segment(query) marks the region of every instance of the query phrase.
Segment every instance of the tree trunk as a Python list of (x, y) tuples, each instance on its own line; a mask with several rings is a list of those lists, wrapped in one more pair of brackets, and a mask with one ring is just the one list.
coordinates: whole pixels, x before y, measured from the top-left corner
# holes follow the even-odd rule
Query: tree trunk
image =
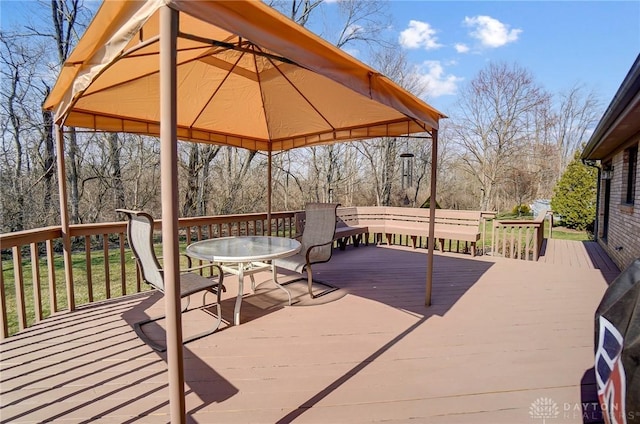
[(80, 204), (79, 181), (79, 163), (77, 137), (75, 128), (71, 127), (68, 132), (69, 136), (68, 139), (69, 147), (68, 151), (69, 155), (68, 162), (68, 176), (67, 174), (70, 202), (69, 218), (71, 224), (77, 224), (81, 222), (80, 215)]
[(184, 217), (194, 216), (197, 210), (198, 196), (198, 191), (199, 185), (198, 181), (199, 165), (199, 147), (197, 143), (191, 143), (189, 151), (189, 160), (187, 168), (187, 185), (185, 195), (185, 199), (183, 204), (182, 213)]
[(109, 157), (111, 164), (111, 175), (114, 200), (114, 209), (125, 208), (126, 204), (125, 199), (125, 192), (122, 177), (122, 171), (120, 154), (121, 150), (117, 133), (109, 133), (107, 137), (109, 146)]
[(13, 179), (13, 194), (16, 207), (15, 210), (16, 215), (13, 220), (14, 224), (12, 230), (17, 231), (24, 230), (24, 191), (22, 185), (22, 170), (23, 148), (21, 138), (21, 133), (20, 120), (14, 107), (14, 103), (16, 99), (18, 80), (17, 73), (11, 81), (11, 90), (8, 99), (8, 107), (10, 124), (13, 131), (14, 143), (16, 154)]
[(52, 194), (54, 189), (55, 165), (55, 148), (53, 130), (54, 130), (53, 121), (53, 116), (52, 112), (43, 110), (42, 114), (43, 120), (44, 134), (43, 132), (44, 142), (43, 174), (45, 189), (44, 188), (43, 205), (43, 212), (48, 216), (52, 208)]

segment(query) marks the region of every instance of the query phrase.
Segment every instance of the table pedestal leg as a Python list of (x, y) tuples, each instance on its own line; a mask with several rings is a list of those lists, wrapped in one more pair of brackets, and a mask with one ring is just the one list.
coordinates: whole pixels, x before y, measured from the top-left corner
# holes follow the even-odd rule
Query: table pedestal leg
[(240, 325), (240, 312), (243, 294), (243, 290), (244, 268), (244, 264), (240, 263), (238, 267), (238, 278), (239, 284), (238, 289), (238, 293), (235, 304), (234, 315), (234, 322), (235, 326)]

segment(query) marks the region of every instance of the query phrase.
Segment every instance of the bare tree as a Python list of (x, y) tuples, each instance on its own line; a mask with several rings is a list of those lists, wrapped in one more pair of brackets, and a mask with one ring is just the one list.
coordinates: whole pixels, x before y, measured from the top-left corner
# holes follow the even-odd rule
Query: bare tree
[[(52, 198), (54, 191), (54, 179), (56, 171), (55, 164), (55, 146), (53, 133), (54, 125), (52, 112), (47, 110), (41, 109), (42, 118), (41, 141), (38, 151), (43, 150), (42, 165), (44, 182), (45, 186), (43, 200), (43, 211), (48, 215), (51, 210), (57, 210), (57, 205), (53, 205)], [(49, 86), (43, 82), (42, 105), (50, 92)]]
[(252, 162), (257, 155), (257, 151), (248, 151), (241, 149), (230, 147), (222, 147), (222, 154), (215, 167), (217, 180), (220, 184), (220, 190), (218, 190), (215, 197), (217, 201), (216, 213), (221, 214), (228, 214), (240, 212), (244, 212), (249, 208), (251, 208), (257, 199), (248, 199), (247, 196), (248, 191), (244, 189), (252, 184), (247, 179), (251, 174), (251, 166)]
[(109, 160), (111, 171), (111, 184), (113, 192), (113, 203), (114, 209), (122, 208), (126, 207), (125, 191), (123, 181), (121, 158), (121, 148), (119, 138), (117, 133), (109, 133), (107, 137), (109, 149)]
[(207, 213), (208, 202), (207, 197), (211, 164), (221, 150), (221, 146), (204, 145), (197, 143), (189, 143), (186, 149), (188, 152), (188, 161), (184, 168), (186, 175), (185, 199), (183, 205), (182, 212), (183, 216), (192, 216), (203, 215)]
[(595, 125), (600, 114), (600, 105), (593, 91), (588, 91), (584, 85), (574, 85), (567, 90), (560, 93), (558, 109), (553, 132), (556, 144), (558, 154), (557, 167), (554, 184), (559, 179), (568, 164), (572, 159), (576, 150), (580, 148), (582, 144), (587, 142), (587, 131)]
[[(338, 6), (339, 13), (343, 20), (338, 31), (331, 30), (324, 34), (327, 39), (332, 40), (336, 46), (342, 48), (348, 45), (355, 45), (362, 44), (369, 47), (376, 46), (386, 49), (392, 48), (392, 44), (386, 41), (381, 35), (383, 31), (389, 27), (391, 19), (387, 7), (387, 2), (374, 0), (367, 1), (355, 0), (339, 0)], [(332, 37), (331, 34), (337, 34), (337, 38)]]
[[(28, 148), (27, 143), (28, 135), (29, 107), (27, 103), (33, 78), (35, 74), (36, 61), (33, 52), (29, 50), (27, 46), (0, 32), (0, 54), (2, 82), (1, 96), (2, 100), (1, 105), (5, 119), (3, 123), (3, 145), (7, 142), (12, 144), (14, 153), (11, 157), (13, 163), (9, 162), (9, 156), (5, 157), (7, 169), (12, 169), (12, 173), (8, 178), (8, 184), (3, 181), (3, 198), (5, 221), (3, 225), (12, 231), (25, 230), (25, 193), (28, 189), (28, 180), (23, 177)], [(7, 205), (10, 200), (13, 205)]]
[[(400, 150), (409, 148), (406, 142), (396, 138), (385, 138), (375, 139), (359, 143), (355, 145), (359, 151), (365, 158), (369, 165), (377, 205), (390, 205), (395, 203), (406, 194), (398, 191), (399, 181), (400, 153), (415, 153), (407, 151), (404, 152)], [(388, 49), (378, 51), (374, 56), (374, 64), (381, 72), (404, 88), (418, 96), (425, 94), (426, 88), (410, 65), (401, 49)], [(422, 183), (425, 175), (426, 165), (430, 162), (422, 153), (419, 157), (418, 171), (421, 178), (415, 182)], [(410, 149), (419, 144), (414, 141)], [(417, 194), (413, 194), (414, 200)]]
[(156, 215), (160, 216), (159, 194), (160, 190), (157, 183), (160, 174), (159, 153), (158, 139), (153, 138), (129, 134), (125, 136), (127, 141), (122, 144), (122, 148), (126, 150), (125, 157), (130, 157), (129, 166), (129, 171), (125, 180), (133, 183), (131, 195), (130, 207), (134, 209), (148, 209)]
[(199, 146), (197, 143), (190, 143), (188, 149), (188, 161), (185, 167), (186, 176), (187, 183), (185, 191), (185, 199), (182, 206), (182, 215), (187, 217), (190, 216), (195, 216), (197, 209), (197, 202), (199, 179), (199, 171), (201, 168), (201, 164)]
[(461, 90), (458, 102), (459, 115), (454, 128), (456, 142), (464, 149), (461, 157), (465, 171), (477, 181), (481, 191), (479, 204), (480, 210), (488, 210), (495, 205), (495, 189), (515, 159), (524, 160), (519, 150), (530, 137), (528, 123), (532, 121), (531, 117), (540, 105), (547, 101), (548, 95), (534, 80), (528, 71), (516, 65), (496, 64), (490, 63), (485, 69), (481, 70), (474, 80)]
[[(51, 21), (43, 26), (31, 24), (25, 25), (28, 37), (36, 36), (46, 40), (52, 40), (56, 52), (57, 68), (65, 62), (72, 48), (79, 38), (79, 31), (84, 28), (84, 22), (88, 20), (82, 0), (50, 0), (49, 5), (51, 13)], [(76, 143), (78, 139), (73, 128), (69, 128), (68, 137), (68, 172), (70, 204), (70, 223), (77, 223), (81, 221), (80, 212), (80, 191), (79, 186), (80, 160), (78, 156), (79, 148)], [(52, 175), (51, 166), (54, 162), (55, 154), (53, 150), (53, 121), (51, 112), (44, 111), (43, 116), (43, 139), (46, 150), (45, 157), (45, 174), (48, 187), (52, 187), (51, 181)], [(49, 82), (43, 80), (43, 95), (46, 96), (50, 90)]]
[[(382, 31), (388, 27), (390, 20), (386, 2), (378, 1), (340, 0), (334, 4), (329, 5), (321, 0), (294, 0), (290, 2), (272, 2), (271, 6), (279, 10), (303, 26), (313, 26), (321, 36), (341, 48), (349, 48), (354, 49), (379, 47), (388, 48), (390, 44), (385, 42), (381, 35)], [(348, 203), (353, 198), (354, 185), (359, 179), (357, 154), (350, 145), (329, 145), (306, 149), (309, 173), (306, 178), (298, 177), (296, 183), (301, 186), (304, 179), (309, 182), (309, 188), (303, 195), (304, 201), (337, 201)], [(339, 18), (331, 20), (317, 18), (323, 5), (336, 8)], [(281, 163), (280, 169), (291, 169), (289, 165)], [(285, 173), (287, 180), (291, 179), (292, 173)]]

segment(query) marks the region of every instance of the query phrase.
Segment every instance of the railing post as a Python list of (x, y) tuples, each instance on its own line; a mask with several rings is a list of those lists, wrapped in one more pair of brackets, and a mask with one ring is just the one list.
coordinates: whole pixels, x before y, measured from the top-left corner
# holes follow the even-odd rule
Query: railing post
[(19, 330), (25, 329), (27, 325), (25, 303), (24, 283), (23, 278), (22, 258), (20, 246), (14, 246), (12, 249), (13, 254), (14, 276), (15, 293)]
[(0, 340), (5, 339), (8, 335), (8, 325), (7, 312), (6, 301), (3, 271), (4, 267), (2, 264), (2, 260), (0, 256)]

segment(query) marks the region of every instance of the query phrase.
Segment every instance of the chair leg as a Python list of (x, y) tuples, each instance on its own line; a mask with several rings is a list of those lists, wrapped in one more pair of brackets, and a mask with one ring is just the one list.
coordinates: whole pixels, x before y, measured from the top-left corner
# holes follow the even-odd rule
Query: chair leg
[[(306, 267), (307, 275), (308, 291), (311, 298), (317, 298), (325, 295), (334, 291), (339, 290), (339, 287), (334, 286), (321, 280), (313, 279), (312, 274), (310, 267)], [(277, 281), (277, 273), (275, 265), (273, 268), (273, 280), (276, 285), (280, 288), (284, 290), (289, 296), (289, 305), (292, 304), (290, 292), (285, 288), (283, 286), (291, 284), (299, 281), (303, 281), (306, 279), (304, 277), (300, 277), (294, 278), (285, 282), (281, 283)], [(314, 282), (328, 287), (328, 289), (318, 294), (313, 294), (313, 284)]]
[[(143, 329), (144, 325), (164, 319), (166, 315), (159, 316), (134, 323), (133, 327), (138, 337), (153, 349), (160, 352), (166, 351), (167, 347), (160, 344), (150, 339), (145, 333)], [(214, 324), (210, 329), (187, 338), (183, 340), (183, 344), (202, 338), (213, 333), (218, 329), (222, 322), (221, 299), (221, 289), (217, 290), (216, 309), (216, 313), (217, 319)], [(207, 290), (203, 295), (203, 306), (196, 309), (204, 309), (207, 305), (205, 304), (206, 296), (209, 291)], [(185, 312), (189, 304), (187, 301), (187, 306), (181, 312)]]
[[(312, 276), (312, 271), (309, 265), (306, 270), (307, 270), (307, 274), (308, 290), (311, 298), (314, 299), (325, 295), (338, 290), (339, 288), (323, 281), (315, 279), (315, 281)], [(314, 282), (328, 287), (328, 289), (323, 291), (318, 294), (313, 294), (313, 284)]]
[(204, 337), (209, 335), (213, 333), (218, 329), (222, 322), (221, 307), (219, 301), (216, 305), (216, 313), (217, 319), (214, 324), (209, 330), (202, 332), (187, 338), (183, 340), (183, 345), (190, 342)]

